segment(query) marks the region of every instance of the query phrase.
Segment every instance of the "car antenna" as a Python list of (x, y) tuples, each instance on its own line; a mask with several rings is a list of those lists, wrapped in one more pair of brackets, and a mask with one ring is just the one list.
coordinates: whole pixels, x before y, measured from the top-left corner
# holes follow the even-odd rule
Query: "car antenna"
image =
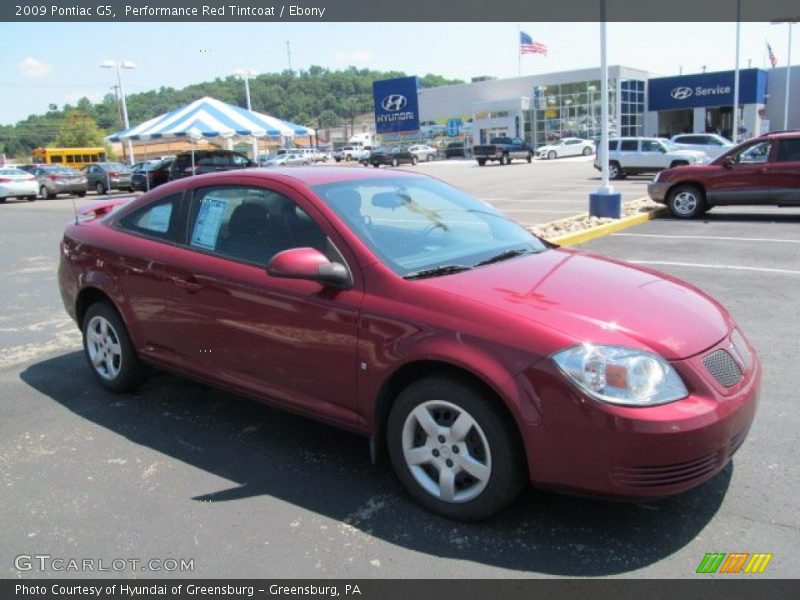
[(72, 200), (73, 207), (75, 223), (73, 224), (78, 225), (79, 223), (78, 216), (75, 198), (73, 195)]

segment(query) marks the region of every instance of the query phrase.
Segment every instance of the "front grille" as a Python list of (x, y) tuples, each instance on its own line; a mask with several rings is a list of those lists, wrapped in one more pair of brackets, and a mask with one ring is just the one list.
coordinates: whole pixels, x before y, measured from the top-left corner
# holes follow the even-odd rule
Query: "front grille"
[(740, 381), (742, 377), (742, 373), (739, 367), (731, 355), (726, 350), (717, 350), (704, 358), (703, 362), (706, 368), (719, 383), (725, 387), (731, 387)]
[(676, 485), (698, 479), (714, 471), (719, 464), (717, 453), (711, 453), (693, 460), (670, 465), (631, 467), (618, 467), (614, 469), (613, 478), (620, 485), (632, 487), (652, 487)]
[(752, 366), (752, 356), (742, 335), (737, 328), (732, 334), (731, 339), (742, 361), (744, 368), (749, 371)]

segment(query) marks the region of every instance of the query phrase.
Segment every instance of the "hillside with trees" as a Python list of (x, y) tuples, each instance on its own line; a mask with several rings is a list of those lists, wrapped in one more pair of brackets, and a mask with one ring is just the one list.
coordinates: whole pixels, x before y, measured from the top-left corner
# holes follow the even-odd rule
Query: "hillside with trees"
[[(344, 70), (334, 71), (318, 66), (311, 66), (308, 70), (260, 75), (250, 80), (251, 101), (253, 110), (314, 128), (332, 128), (351, 121), (358, 115), (373, 112), (372, 81), (405, 76), (404, 72), (383, 72), (353, 67)], [(116, 96), (109, 94), (100, 103), (93, 103), (82, 97), (75, 106), (68, 106), (39, 115), (32, 115), (14, 125), (0, 126), (0, 153), (23, 159), (36, 147), (57, 145), (71, 139), (97, 139), (97, 129), (103, 136), (123, 129)], [(246, 106), (244, 85), (238, 77), (232, 76), (177, 89), (164, 86), (156, 90), (126, 95), (130, 124), (135, 125), (202, 97), (209, 96), (231, 104)], [(464, 82), (429, 74), (420, 78), (420, 86), (425, 88)]]

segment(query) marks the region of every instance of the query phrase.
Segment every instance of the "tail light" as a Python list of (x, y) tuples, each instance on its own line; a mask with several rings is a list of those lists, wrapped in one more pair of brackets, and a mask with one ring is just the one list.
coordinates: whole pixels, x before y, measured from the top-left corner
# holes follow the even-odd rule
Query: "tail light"
[(119, 174), (116, 172), (110, 172), (107, 174), (111, 177), (117, 177)]
[(10, 178), (0, 178), (0, 183), (6, 183), (12, 181)]
[(54, 175), (49, 175), (47, 178), (52, 181), (56, 181), (58, 178), (58, 176)]

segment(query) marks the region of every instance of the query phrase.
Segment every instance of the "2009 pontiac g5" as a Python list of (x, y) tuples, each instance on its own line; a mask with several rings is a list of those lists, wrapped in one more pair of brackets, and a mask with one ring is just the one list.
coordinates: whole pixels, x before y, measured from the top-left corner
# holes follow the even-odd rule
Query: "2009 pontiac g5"
[(192, 177), (162, 186), (128, 203), (115, 199), (84, 209), (79, 223), (67, 227), (61, 247), (59, 283), (66, 308), (82, 329), (87, 362), (101, 386), (121, 393), (143, 382), (150, 365), (182, 374), (370, 436), (374, 451), (387, 451), (398, 477), (413, 497), (429, 509), (453, 519), (472, 520), (488, 517), (510, 503), (526, 483), (613, 497), (654, 498), (681, 492), (716, 476), (743, 442), (755, 414), (761, 369), (755, 352), (724, 307), (698, 289), (664, 274), (572, 250), (553, 248), (485, 204), (435, 179), (401, 171), (311, 167), (300, 169), (254, 169)]

